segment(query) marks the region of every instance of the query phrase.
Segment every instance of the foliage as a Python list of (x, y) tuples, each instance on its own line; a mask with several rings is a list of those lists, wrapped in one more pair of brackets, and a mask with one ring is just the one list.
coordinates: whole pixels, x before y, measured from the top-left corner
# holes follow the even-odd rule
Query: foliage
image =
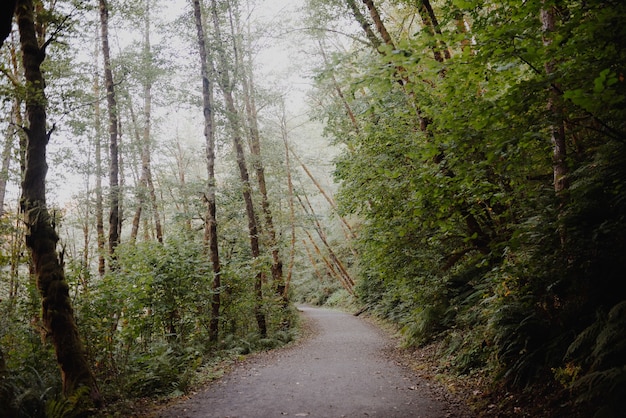
[[(409, 24), (419, 19), (418, 10), (406, 1), (384, 6), (395, 38), (393, 43), (367, 52), (360, 43), (345, 53), (338, 53), (318, 73), (316, 80), (328, 135), (345, 148), (336, 162), (336, 177), (341, 183), (339, 198), (343, 211), (361, 218), (358, 253), (361, 278), (357, 288), (360, 301), (401, 326), (408, 344), (420, 345), (441, 339), (452, 358), (447, 364), (463, 374), (480, 368), (505, 385), (524, 387), (543, 384), (546, 377), (566, 381), (581, 392), (580, 400), (598, 405), (623, 388), (623, 358), (604, 367), (600, 359), (617, 357), (624, 339), (603, 318), (626, 298), (621, 281), (624, 264), (624, 193), (626, 181), (624, 158), (626, 85), (623, 72), (626, 56), (619, 43), (625, 34), (617, 22), (626, 16), (623, 3), (563, 1), (555, 3), (556, 28), (551, 33), (542, 32), (542, 7), (553, 7), (545, 2), (444, 2), (432, 2), (442, 30), (436, 41), (422, 26)], [(562, 118), (567, 151), (567, 189), (561, 193), (554, 192), (551, 133), (558, 118)], [(450, 49), (450, 58), (438, 60), (432, 51), (440, 44)], [(604, 387), (591, 391), (590, 382)], [(567, 358), (568, 347), (578, 355)]]

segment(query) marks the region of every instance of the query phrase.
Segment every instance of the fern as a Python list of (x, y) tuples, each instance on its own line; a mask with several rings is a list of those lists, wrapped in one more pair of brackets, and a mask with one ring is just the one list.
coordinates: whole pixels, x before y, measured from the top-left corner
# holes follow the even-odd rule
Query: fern
[(50, 399), (46, 404), (45, 410), (46, 412), (46, 418), (80, 418), (88, 415), (90, 411), (89, 412), (90, 401), (88, 401), (90, 389), (84, 385), (68, 398), (60, 398)]
[(588, 355), (587, 362), (590, 366), (588, 372), (572, 384), (572, 388), (577, 395), (577, 401), (583, 403), (595, 403), (602, 406), (597, 411), (596, 416), (622, 416), (626, 413), (623, 409), (623, 395), (626, 391), (626, 340), (623, 335), (626, 328), (626, 301), (622, 301), (614, 306), (605, 317), (599, 317), (597, 321), (582, 332), (578, 336), (570, 346), (567, 352), (568, 357), (584, 363)]

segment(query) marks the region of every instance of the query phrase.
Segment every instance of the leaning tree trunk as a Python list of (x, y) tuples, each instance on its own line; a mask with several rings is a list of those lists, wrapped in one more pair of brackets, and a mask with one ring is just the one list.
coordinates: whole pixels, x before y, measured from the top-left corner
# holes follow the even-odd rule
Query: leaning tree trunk
[(204, 127), (204, 132), (206, 144), (206, 149), (208, 184), (208, 188), (206, 197), (207, 209), (205, 225), (205, 241), (208, 247), (213, 273), (211, 309), (211, 320), (209, 326), (209, 341), (218, 342), (221, 298), (220, 294), (221, 282), (221, 269), (218, 244), (216, 212), (216, 196), (215, 189), (216, 185), (215, 172), (215, 138), (213, 104), (213, 92), (208, 69), (208, 58), (201, 9), (199, 0), (193, 0), (193, 8), (198, 40), (198, 46), (200, 54), (200, 65), (202, 82)]
[(37, 286), (42, 298), (42, 321), (47, 333), (51, 337), (61, 371), (64, 395), (68, 396), (85, 386), (90, 389), (91, 398), (97, 405), (102, 401), (94, 378), (89, 367), (84, 347), (78, 334), (62, 262), (57, 253), (56, 246), (59, 239), (54, 228), (51, 217), (46, 207), (45, 180), (47, 172), (46, 149), (51, 132), (46, 132), (46, 104), (44, 88), (45, 84), (41, 69), (41, 65), (45, 57), (45, 46), (40, 46), (36, 38), (33, 0), (19, 0), (16, 14), (18, 23), (27, 90), (26, 105), (26, 114), (28, 122), (27, 135), (26, 165), (22, 186), (21, 207), (27, 232), (26, 243), (31, 255)]

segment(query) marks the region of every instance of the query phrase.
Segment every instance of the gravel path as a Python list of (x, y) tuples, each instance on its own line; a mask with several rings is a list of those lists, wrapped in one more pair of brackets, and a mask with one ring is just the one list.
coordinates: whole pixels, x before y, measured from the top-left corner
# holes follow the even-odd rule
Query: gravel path
[(470, 416), (456, 404), (447, 402), (441, 391), (397, 363), (387, 355), (391, 348), (389, 337), (369, 322), (348, 314), (332, 310), (300, 307), (301, 312), (313, 328), (313, 335), (302, 343), (267, 356), (262, 355), (234, 371), (216, 383), (189, 399), (160, 412), (159, 418), (184, 418), (215, 417), (226, 418), (297, 417), (420, 417), (429, 418)]

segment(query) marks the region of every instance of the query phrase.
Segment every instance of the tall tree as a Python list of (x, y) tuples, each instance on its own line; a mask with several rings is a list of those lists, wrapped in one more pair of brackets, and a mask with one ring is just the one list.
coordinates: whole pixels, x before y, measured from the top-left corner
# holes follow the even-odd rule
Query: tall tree
[(280, 130), (283, 141), (285, 152), (285, 164), (288, 195), (288, 200), (290, 227), (290, 242), (289, 259), (285, 281), (284, 295), (285, 299), (288, 295), (292, 277), (295, 260), (296, 228), (294, 197), (294, 190), (291, 172), (290, 151), (288, 140), (288, 133), (284, 102), (281, 107)]
[[(283, 276), (283, 264), (278, 243), (267, 187), (264, 163), (261, 151), (261, 136), (258, 124), (258, 114), (255, 96), (255, 87), (253, 73), (253, 63), (249, 52), (250, 46), (246, 48), (242, 46), (239, 50), (242, 56), (238, 61), (243, 65), (242, 75), (242, 86), (248, 130), (249, 145), (252, 161), (252, 165), (255, 171), (260, 194), (261, 194), (261, 207), (263, 212), (265, 224), (264, 232), (266, 233), (269, 247), (271, 252), (272, 260), (271, 272), (273, 283), (279, 295), (286, 296), (285, 289), (285, 284)], [(248, 37), (250, 37), (250, 31), (248, 26)], [(237, 35), (233, 33), (234, 38)]]
[[(145, 0), (145, 9), (143, 14), (144, 26), (144, 31), (142, 57), (143, 70), (145, 71), (143, 79), (143, 94), (144, 98), (143, 117), (143, 133), (139, 136), (141, 151), (141, 176), (139, 182), (139, 200), (133, 221), (133, 225), (131, 235), (131, 240), (136, 237), (142, 210), (149, 200), (152, 210), (157, 241), (163, 243), (163, 227), (161, 221), (152, 174), (151, 161), (151, 152), (152, 136), (151, 132), (152, 112), (152, 89), (155, 72), (155, 67), (153, 61), (153, 54), (150, 41), (151, 22), (150, 0)], [(149, 196), (146, 200), (146, 192)]]
[(63, 390), (66, 396), (74, 394), (82, 387), (89, 387), (91, 400), (98, 404), (102, 403), (97, 385), (86, 358), (85, 350), (78, 333), (62, 262), (56, 250), (56, 245), (59, 239), (46, 204), (46, 192), (45, 181), (47, 172), (46, 149), (52, 130), (47, 131), (45, 84), (41, 67), (46, 55), (46, 49), (51, 39), (40, 44), (36, 35), (34, 5), (32, 0), (19, 0), (16, 12), (21, 44), (27, 95), (25, 101), (28, 126), (24, 128), (27, 134), (26, 165), (22, 187), (22, 194), (20, 204), (27, 230), (26, 243), (30, 251), (37, 285), (42, 299), (42, 320), (47, 332), (51, 337), (62, 374)]
[[(234, 85), (230, 75), (231, 67), (226, 54), (226, 46), (222, 38), (218, 10), (216, 0), (211, 0), (211, 9), (217, 46), (218, 75), (217, 81), (223, 94), (226, 107), (226, 113), (229, 124), (236, 155), (236, 160), (239, 171), (248, 222), (249, 237), (252, 256), (255, 260), (259, 258), (260, 251), (258, 225), (252, 195), (252, 190), (243, 145), (241, 116), (235, 103), (234, 91)], [(255, 316), (260, 334), (264, 337), (267, 333), (267, 327), (265, 314), (262, 307), (263, 303), (263, 274), (260, 270), (255, 276), (254, 287), (256, 300), (255, 305)], [(226, 0), (227, 9), (230, 13), (230, 1)]]
[(98, 43), (100, 42), (100, 35), (96, 32), (96, 42), (94, 55), (95, 59), (93, 86), (95, 100), (94, 107), (94, 139), (95, 188), (95, 214), (98, 256), (98, 274), (102, 277), (105, 273), (106, 264), (105, 263), (105, 247), (106, 241), (104, 227), (104, 214), (103, 203), (102, 180), (103, 175), (102, 168), (102, 138), (101, 115), (100, 97), (101, 91), (99, 65), (99, 59), (101, 47)]
[(209, 55), (207, 51), (200, 0), (193, 0), (193, 6), (194, 20), (197, 31), (198, 47), (200, 58), (200, 73), (202, 81), (203, 112), (204, 118), (204, 132), (206, 148), (207, 178), (208, 187), (206, 193), (206, 200), (207, 208), (205, 224), (205, 243), (207, 244), (213, 272), (210, 328), (209, 333), (210, 342), (218, 342), (221, 298), (221, 268), (218, 243), (216, 211), (215, 146), (215, 129), (213, 105), (213, 88), (209, 72)]
[[(564, 119), (561, 95), (561, 90), (559, 86), (551, 82), (549, 88), (548, 109), (550, 113), (550, 135), (553, 148), (553, 177), (554, 189), (556, 193), (562, 196), (568, 185), (567, 177), (568, 175), (566, 144)], [(556, 6), (547, 3), (544, 0), (542, 3), (543, 7), (540, 11), (540, 18), (542, 26), (543, 44), (548, 49), (553, 43), (553, 37), (556, 30)], [(556, 71), (556, 63), (554, 59), (550, 59), (544, 65), (545, 73), (548, 78), (552, 78)]]
[(120, 241), (120, 198), (119, 175), (119, 154), (118, 150), (119, 128), (119, 123), (117, 106), (110, 54), (109, 37), (109, 8), (107, 0), (99, 0), (102, 49), (104, 69), (105, 87), (106, 91), (108, 115), (110, 160), (109, 165), (109, 201), (110, 205), (109, 222), (109, 235), (108, 240), (109, 254), (113, 255), (116, 248)]

